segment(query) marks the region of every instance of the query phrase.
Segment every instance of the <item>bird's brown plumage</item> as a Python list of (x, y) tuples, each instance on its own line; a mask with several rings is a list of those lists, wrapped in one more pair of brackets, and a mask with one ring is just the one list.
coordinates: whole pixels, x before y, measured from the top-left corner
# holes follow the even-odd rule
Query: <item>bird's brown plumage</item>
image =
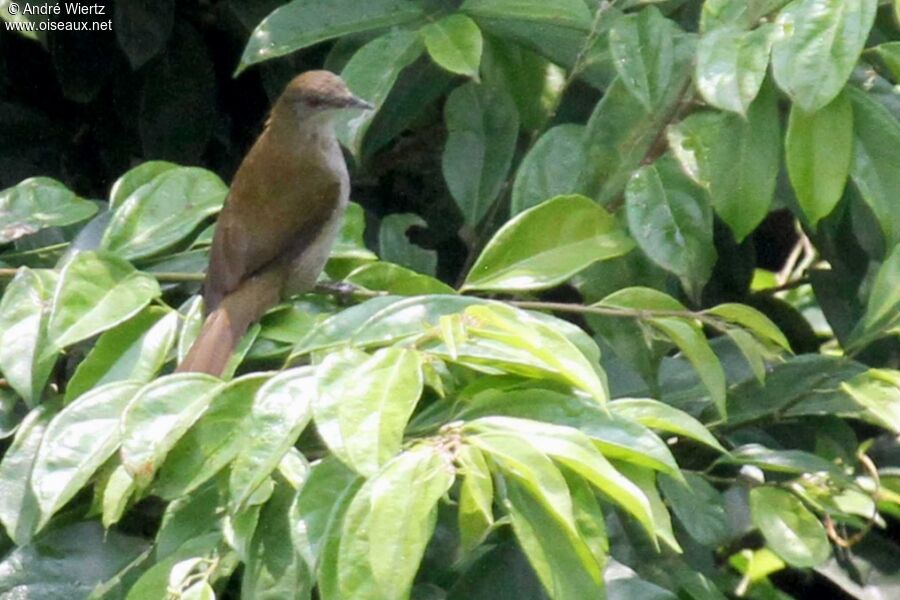
[(251, 323), (256, 321), (286, 293), (297, 293), (311, 289), (323, 267), (339, 226), (349, 196), (349, 179), (343, 157), (331, 126), (331, 114), (336, 108), (365, 107), (365, 103), (354, 97), (339, 77), (326, 71), (310, 71), (292, 80), (274, 106), (266, 128), (240, 165), (217, 223), (203, 292), (207, 316), (200, 334), (177, 371), (197, 371), (221, 375), (236, 345)]

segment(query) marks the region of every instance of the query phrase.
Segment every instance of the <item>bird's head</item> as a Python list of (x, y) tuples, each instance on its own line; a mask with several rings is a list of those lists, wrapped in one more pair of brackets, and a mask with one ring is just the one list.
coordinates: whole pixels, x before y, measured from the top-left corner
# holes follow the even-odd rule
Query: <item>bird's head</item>
[(352, 94), (343, 80), (336, 74), (323, 70), (306, 71), (295, 77), (287, 86), (280, 99), (279, 103), (290, 105), (297, 116), (301, 119), (332, 113), (337, 110), (350, 108), (365, 109), (369, 110), (375, 108), (372, 104)]

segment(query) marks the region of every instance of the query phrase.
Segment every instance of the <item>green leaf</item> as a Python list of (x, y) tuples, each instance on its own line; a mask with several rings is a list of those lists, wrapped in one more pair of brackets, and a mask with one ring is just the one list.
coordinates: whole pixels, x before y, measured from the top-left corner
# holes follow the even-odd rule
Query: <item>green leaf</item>
[(895, 433), (900, 432), (900, 374), (896, 371), (884, 369), (872, 369), (853, 378), (840, 387), (849, 394), (862, 406), (877, 418), (883, 426)]
[(421, 368), (421, 356), (415, 351), (393, 347), (380, 350), (370, 357), (358, 351), (330, 354), (317, 369), (316, 379), (318, 392), (313, 403), (317, 431), (335, 455), (359, 473), (371, 476), (400, 451), (406, 424), (423, 391), (423, 378)]
[(478, 80), (479, 69), (483, 47), (483, 41), (480, 29), (475, 22), (463, 14), (455, 13), (443, 18), (436, 22), (427, 25), (420, 30), (427, 50), (432, 59), (439, 65), (450, 72), (466, 76)]
[(710, 276), (716, 260), (716, 251), (712, 241), (712, 218), (710, 206), (702, 191), (694, 186), (678, 169), (674, 161), (663, 159), (655, 164), (641, 168), (630, 181), (626, 189), (626, 213), (630, 231), (641, 249), (659, 266), (679, 276), (692, 294), (696, 295)]
[(255, 395), (249, 419), (244, 421), (243, 442), (237, 455), (232, 464), (229, 481), (230, 497), (229, 505), (233, 514), (244, 507), (257, 489), (277, 466), (308, 424), (312, 414), (311, 405), (315, 391), (314, 370), (310, 367), (302, 367), (285, 371), (274, 377), (261, 387)]
[(895, 81), (900, 80), (900, 42), (886, 42), (869, 49), (871, 51), (877, 54), (880, 59), (885, 63)]
[(127, 380), (143, 382), (149, 382), (162, 366), (174, 344), (180, 316), (174, 311), (157, 307), (149, 307), (134, 317), (101, 335), (97, 342), (75, 371), (66, 387), (65, 400), (70, 401), (91, 389), (107, 383)]
[(171, 247), (191, 234), (202, 221), (220, 210), (228, 192), (228, 188), (217, 175), (204, 169), (192, 167), (181, 167), (165, 170), (130, 194), (116, 209), (101, 241), (101, 248), (112, 251), (124, 258), (131, 260), (151, 256)]
[(675, 42), (674, 38), (677, 28), (674, 23), (663, 17), (659, 10), (651, 6), (616, 21), (609, 33), (609, 42), (612, 59), (621, 80), (631, 93), (649, 113), (654, 111), (666, 97), (672, 84), (673, 70), (675, 59)]
[(659, 478), (659, 484), (674, 513), (693, 539), (706, 546), (717, 547), (727, 541), (730, 534), (730, 529), (724, 499), (721, 494), (699, 475), (685, 471), (684, 475), (685, 481), (680, 481), (664, 475)]
[(630, 481), (641, 490), (649, 503), (654, 527), (654, 535), (677, 553), (682, 553), (683, 550), (677, 540), (672, 526), (672, 522), (669, 510), (663, 501), (657, 488), (657, 474), (652, 470), (631, 465), (617, 465), (619, 471)]
[(167, 171), (179, 168), (177, 164), (165, 161), (147, 161), (129, 170), (116, 181), (111, 189), (109, 199), (109, 210), (115, 210), (140, 188), (154, 180), (157, 176)]
[(339, 347), (349, 344), (357, 348), (364, 348), (375, 345), (387, 345), (402, 339), (421, 334), (431, 327), (437, 326), (439, 318), (444, 315), (459, 313), (469, 306), (489, 302), (482, 299), (452, 295), (432, 295), (421, 297), (406, 297), (388, 296), (378, 297), (342, 311), (318, 324), (310, 333), (293, 351), (291, 359), (313, 351)]
[(437, 262), (437, 252), (433, 250), (427, 250), (412, 243), (408, 237), (408, 233), (411, 228), (416, 226), (426, 228), (428, 223), (418, 215), (411, 213), (397, 213), (385, 216), (382, 220), (379, 231), (379, 256), (384, 261), (398, 264), (417, 272), (433, 276), (436, 272)]
[(343, 523), (338, 560), (340, 598), (383, 600), (408, 598), (414, 577), (434, 528), (436, 519), (436, 503), (448, 491), (454, 480), (454, 469), (447, 456), (436, 446), (421, 444), (396, 457), (362, 487), (349, 507)]
[(693, 70), (694, 49), (691, 37), (683, 37), (676, 40), (672, 75), (664, 98), (660, 99), (658, 107), (652, 111), (647, 111), (643, 106), (629, 91), (621, 78), (616, 78), (607, 89), (588, 121), (585, 132), (585, 152), (584, 163), (586, 167), (579, 180), (577, 189), (596, 199), (603, 205), (618, 200), (637, 169), (641, 166), (669, 124), (669, 117), (685, 99)]
[[(704, 335), (701, 327), (693, 319), (677, 316), (649, 317), (643, 320), (650, 326), (660, 331), (677, 346), (694, 367), (720, 413), (725, 414), (726, 385), (725, 374), (719, 361)], [(634, 287), (621, 290), (606, 297), (597, 306), (643, 310), (678, 311), (686, 311), (685, 307), (673, 298), (661, 292), (648, 288)]]
[(754, 334), (757, 338), (774, 344), (789, 352), (791, 351), (789, 342), (779, 328), (765, 315), (758, 310), (744, 304), (732, 303), (726, 303), (704, 310), (704, 314), (713, 315), (740, 326)]
[(11, 387), (31, 406), (36, 405), (56, 360), (57, 350), (48, 340), (47, 326), (49, 307), (58, 278), (56, 272), (48, 270), (33, 270), (23, 267), (17, 273), (15, 277), (7, 286), (0, 301), (0, 369)]
[(765, 349), (758, 340), (745, 330), (741, 329), (727, 329), (725, 333), (737, 347), (741, 352), (746, 360), (753, 374), (760, 383), (764, 383), (766, 374), (765, 353)]
[(619, 416), (610, 407), (610, 414), (590, 398), (541, 387), (508, 388), (490, 389), (476, 394), (472, 399), (462, 403), (453, 418), (467, 421), (484, 416), (502, 415), (574, 428), (587, 435), (605, 457), (664, 472), (678, 477), (679, 469), (666, 444), (642, 424)]
[(577, 429), (535, 421), (505, 417), (485, 417), (466, 423), (463, 430), (467, 434), (512, 436), (524, 440), (535, 449), (575, 472), (586, 480), (637, 519), (654, 540), (655, 528), (649, 502), (641, 490), (614, 468), (594, 446), (589, 437)]
[(310, 598), (313, 586), (313, 578), (308, 565), (297, 551), (293, 544), (293, 537), (285, 532), (295, 527), (291, 515), (291, 508), (296, 494), (294, 488), (280, 481), (276, 486), (271, 499), (260, 511), (258, 524), (252, 539), (242, 579), (241, 598)]
[(455, 290), (437, 279), (413, 271), (397, 265), (385, 262), (375, 262), (355, 268), (345, 279), (346, 282), (365, 289), (375, 291), (381, 291), (400, 296), (415, 296), (431, 294), (456, 294)]
[(855, 136), (853, 147), (854, 155), (851, 170), (851, 176), (863, 199), (876, 216), (888, 247), (900, 245), (900, 212), (896, 208), (896, 198), (900, 190), (900, 170), (895, 168), (900, 162), (900, 124), (892, 114), (875, 100), (862, 91), (850, 88), (849, 94), (853, 107), (853, 121)]
[(179, 363), (183, 360), (193, 344), (201, 329), (204, 321), (203, 308), (203, 301), (201, 296), (197, 295), (187, 301), (180, 309), (180, 313), (183, 314), (178, 334), (177, 349), (177, 362)]
[(591, 26), (591, 14), (584, 2), (577, 0), (559, 0), (550, 5), (542, 0), (465, 0), (460, 10), (472, 16), (488, 19), (508, 19), (552, 24), (558, 26), (587, 32)]
[(140, 382), (124, 381), (94, 388), (67, 406), (55, 416), (46, 429), (43, 442), (36, 456), (31, 478), (31, 485), (42, 513), (41, 525), (46, 524), (50, 517), (75, 495), (116, 450), (120, 440), (119, 420), (123, 410), (140, 388)]
[(222, 383), (212, 376), (196, 373), (178, 373), (156, 379), (145, 386), (128, 405), (122, 417), (121, 459), (128, 471), (141, 486), (147, 486), (174, 445), (201, 416), (221, 389)]
[(643, 399), (621, 398), (610, 402), (609, 409), (612, 414), (633, 421), (637, 422), (646, 427), (689, 438), (704, 444), (721, 452), (725, 450), (714, 436), (698, 420), (686, 413), (665, 403), (651, 399)]
[(833, 210), (842, 196), (850, 170), (853, 157), (853, 111), (847, 94), (840, 94), (830, 103), (813, 113), (805, 112), (798, 104), (792, 107), (785, 141), (786, 161), (791, 182), (801, 209), (813, 227)]
[(364, 240), (365, 224), (365, 212), (361, 205), (351, 201), (346, 208), (340, 230), (330, 252), (329, 258), (343, 258), (365, 260), (376, 260), (377, 256), (366, 248)]
[(122, 465), (118, 465), (107, 480), (103, 488), (102, 505), (102, 523), (105, 529), (109, 529), (115, 524), (119, 522), (128, 506), (128, 502), (138, 489), (134, 480)]
[(337, 541), (343, 512), (361, 485), (361, 478), (337, 459), (331, 456), (313, 465), (308, 477), (296, 498), (291, 510), (291, 517), (294, 524), (290, 531), (294, 537), (294, 546), (307, 562), (311, 570), (327, 566), (320, 561), (330, 534), (331, 541)]
[(724, 27), (736, 27), (744, 29), (757, 25), (760, 19), (772, 13), (789, 2), (791, 0), (753, 0), (749, 1), (741, 0), (706, 0), (703, 4), (700, 26), (701, 30), (705, 32)]
[(17, 546), (27, 545), (37, 530), (41, 515), (37, 499), (30, 485), (33, 466), (48, 425), (58, 409), (58, 403), (52, 402), (42, 404), (30, 412), (23, 420), (19, 426), (12, 444), (7, 448), (0, 464), (0, 520), (6, 529), (6, 533)]
[(463, 286), (463, 290), (522, 290), (548, 288), (561, 283), (595, 262), (625, 254), (633, 248), (633, 244), (618, 224), (616, 219), (595, 202), (585, 196), (573, 195), (553, 198), (518, 215), (504, 225), (489, 242), (473, 266)]
[(519, 128), (518, 112), (514, 102), (506, 90), (497, 86), (482, 85), (470, 82), (455, 89), (447, 99), (444, 109), (444, 119), (449, 132), (442, 156), (442, 169), (449, 190), (464, 216), (466, 223), (474, 226), (480, 222), (503, 187), (514, 154)]
[(579, 191), (577, 174), (583, 173), (585, 166), (584, 125), (565, 124), (553, 127), (541, 136), (524, 158), (517, 170), (512, 190), (511, 213), (515, 215), (534, 207), (546, 200), (562, 195), (572, 194)]
[[(766, 84), (750, 107), (745, 120), (731, 115), (725, 118), (725, 126), (721, 132), (712, 163), (715, 169), (710, 194), (714, 209), (731, 228), (738, 242), (743, 241), (765, 218), (772, 203), (781, 162), (782, 131), (777, 97), (773, 86)], [(728, 177), (727, 163), (732, 167), (732, 178)]]
[[(415, 31), (397, 29), (384, 34), (370, 42), (357, 51), (343, 70), (341, 74), (348, 87), (353, 93), (378, 107), (384, 102), (402, 70), (414, 62), (421, 54), (423, 50), (421, 41)], [(340, 140), (354, 155), (359, 156), (364, 136), (376, 114), (377, 107), (375, 111), (346, 111), (335, 118), (335, 129)], [(352, 0), (341, 0), (340, 5), (344, 10), (351, 11), (357, 15), (367, 14), (365, 10), (360, 10), (360, 5)], [(384, 0), (398, 9), (398, 0)], [(398, 11), (399, 15), (391, 15), (391, 18), (399, 18), (403, 11)], [(377, 27), (368, 22), (366, 28)], [(295, 4), (302, 0), (294, 0)]]
[(484, 539), (494, 522), (493, 509), (493, 500), (494, 496), (493, 481), (483, 453), (475, 447), (466, 445), (460, 449), (457, 458), (463, 480), (460, 487), (458, 521), (462, 551), (464, 556), (473, 551)]
[(233, 460), (248, 442), (247, 437), (255, 395), (261, 386), (270, 378), (266, 375), (254, 373), (231, 381), (217, 393), (215, 400), (201, 418), (171, 449), (153, 487), (153, 493), (168, 500), (189, 494), (218, 473)]
[(15, 186), (0, 191), (0, 244), (4, 244), (47, 228), (68, 225), (86, 220), (97, 212), (97, 205), (89, 201), (78, 197), (61, 183), (53, 179), (45, 177), (35, 177), (23, 181)]
[(243, 53), (238, 71), (259, 62), (287, 54), (322, 41), (354, 33), (390, 27), (419, 19), (425, 15), (419, 3), (409, 0), (375, 0), (362, 5), (354, 0), (294, 0), (272, 11), (254, 30)]
[(837, 465), (815, 454), (798, 450), (774, 450), (758, 444), (747, 444), (735, 449), (730, 455), (719, 460), (741, 464), (747, 464), (757, 466), (765, 470), (800, 475), (808, 473), (826, 473), (838, 480), (849, 481), (848, 477), (843, 473)]
[(706, 102), (714, 107), (744, 115), (757, 95), (765, 77), (774, 36), (774, 25), (764, 25), (747, 33), (735, 28), (722, 28), (711, 31), (703, 35), (697, 49), (696, 81), (698, 90)]
[(135, 270), (129, 263), (116, 256), (91, 252), (81, 252), (62, 269), (54, 296), (49, 319), (48, 336), (58, 348), (64, 348), (109, 329), (127, 320), (142, 310), (147, 304), (160, 295), (159, 285), (154, 278)]
[(537, 361), (536, 366), (557, 376), (589, 394), (602, 406), (608, 397), (605, 381), (580, 349), (550, 324), (541, 322), (514, 308), (497, 303), (490, 306), (471, 306), (464, 312), (474, 323), (467, 328), (471, 336), (499, 342), (512, 348), (522, 350)]
[(601, 568), (584, 539), (564, 523), (535, 498), (534, 493), (515, 481), (508, 481), (505, 509), (509, 514), (515, 534), (532, 567), (551, 598), (596, 598), (605, 596)]
[(750, 489), (750, 506), (753, 522), (760, 530), (770, 548), (783, 559), (794, 567), (801, 568), (815, 567), (822, 564), (829, 558), (831, 551), (825, 529), (814, 514), (795, 496), (786, 490), (769, 486)]
[[(127, 536), (117, 531), (105, 531), (97, 521), (69, 522), (60, 524), (41, 538), (40, 542), (21, 546), (7, 552), (0, 564), (0, 587), (8, 597), (38, 598), (47, 599), (99, 597), (92, 595), (106, 583), (117, 578), (147, 558), (149, 544), (145, 539), (135, 536)], [(120, 587), (106, 597), (124, 597), (124, 590)]]
[(777, 25), (783, 33), (773, 46), (772, 65), (776, 82), (802, 110), (808, 113), (815, 112), (831, 103), (843, 88), (856, 64), (874, 22), (878, 0), (796, 0), (779, 13)]

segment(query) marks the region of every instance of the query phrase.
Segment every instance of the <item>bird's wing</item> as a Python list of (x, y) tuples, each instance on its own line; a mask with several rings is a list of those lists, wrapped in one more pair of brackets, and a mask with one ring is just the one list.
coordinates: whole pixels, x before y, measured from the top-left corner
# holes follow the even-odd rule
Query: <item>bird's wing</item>
[(307, 249), (338, 206), (340, 195), (346, 192), (339, 176), (298, 160), (285, 160), (264, 152), (268, 164), (259, 165), (260, 153), (250, 152), (235, 177), (226, 203), (218, 219), (212, 246), (204, 293), (207, 311), (213, 311), (224, 296), (234, 291), (247, 278), (272, 266), (288, 264)]

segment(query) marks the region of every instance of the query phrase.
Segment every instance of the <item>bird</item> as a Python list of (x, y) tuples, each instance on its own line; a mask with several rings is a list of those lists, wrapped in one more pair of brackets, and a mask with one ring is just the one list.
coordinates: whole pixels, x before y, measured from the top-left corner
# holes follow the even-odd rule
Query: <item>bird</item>
[(236, 346), (251, 325), (284, 298), (313, 289), (324, 266), (339, 230), (349, 198), (350, 186), (348, 170), (332, 124), (337, 112), (348, 109), (374, 109), (371, 104), (353, 94), (338, 74), (316, 69), (293, 77), (274, 104), (264, 129), (237, 169), (216, 225), (210, 250), (209, 263), (202, 290), (205, 318), (201, 331), (181, 363), (176, 367), (175, 372), (200, 372), (221, 377)]

